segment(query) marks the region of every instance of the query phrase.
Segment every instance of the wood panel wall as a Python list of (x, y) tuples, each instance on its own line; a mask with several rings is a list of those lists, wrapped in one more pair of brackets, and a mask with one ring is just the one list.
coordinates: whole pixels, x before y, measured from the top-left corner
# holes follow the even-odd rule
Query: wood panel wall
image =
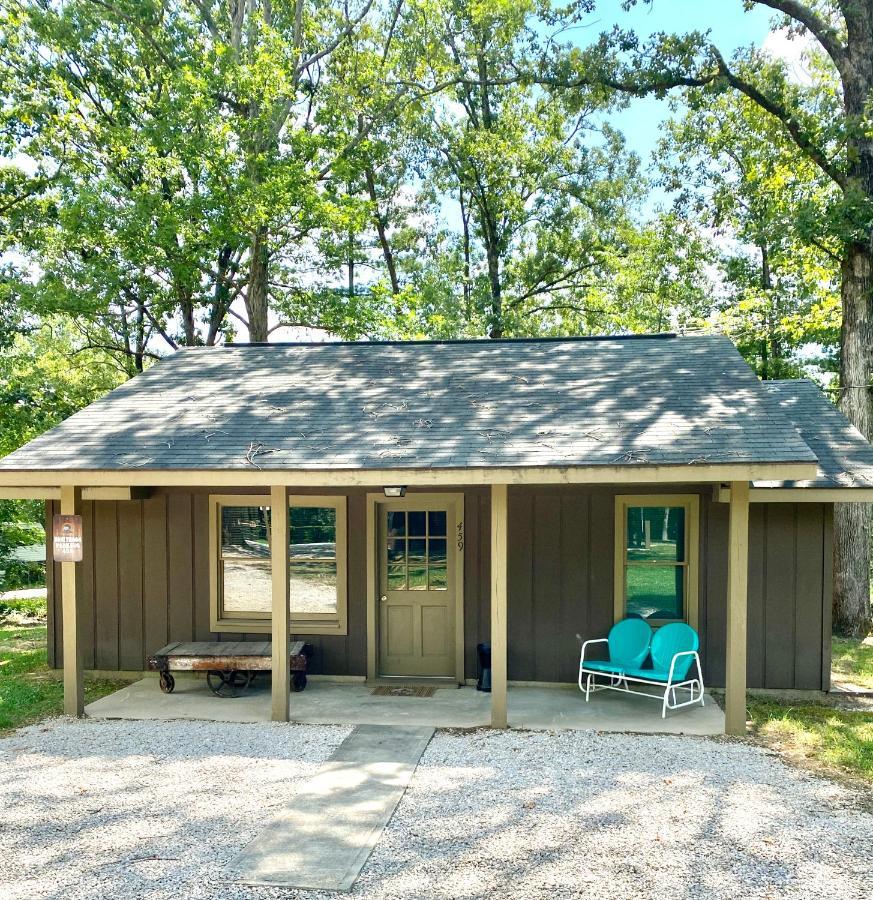
[[(166, 489), (143, 501), (104, 501), (83, 503), (85, 558), (78, 570), (86, 669), (142, 670), (147, 655), (172, 640), (262, 640), (264, 635), (209, 632), (208, 492)], [(543, 486), (510, 488), (508, 662), (510, 679), (522, 681), (574, 682), (579, 650), (578, 637), (604, 637), (613, 621), (613, 522), (615, 493), (642, 493), (640, 487)], [(749, 686), (773, 688), (827, 689), (830, 669), (831, 511), (825, 504), (752, 504), (750, 527), (749, 614)], [(302, 636), (316, 648), (310, 671), (338, 675), (366, 674), (366, 488), (348, 490), (348, 635)], [(712, 685), (723, 684), (726, 616), (727, 505), (712, 503), (708, 492), (701, 492), (699, 615), (705, 678)], [(476, 643), (489, 640), (490, 616), (490, 492), (486, 487), (465, 490), (465, 666), (467, 678), (477, 677)], [(58, 566), (49, 567), (49, 661), (61, 666), (61, 586)], [(677, 494), (696, 489), (676, 487)]]
[[(616, 493), (645, 493), (639, 488), (517, 487), (510, 491), (509, 676), (513, 680), (574, 682), (579, 658), (579, 636), (605, 637), (613, 621), (614, 499)], [(828, 689), (830, 668), (831, 512), (826, 504), (752, 504), (750, 534), (748, 659), (750, 687), (789, 689)], [(701, 493), (699, 600), (699, 624), (705, 680), (714, 686), (723, 685), (725, 664), (728, 505), (713, 503), (709, 492)], [(677, 487), (676, 493), (692, 493), (699, 489)]]

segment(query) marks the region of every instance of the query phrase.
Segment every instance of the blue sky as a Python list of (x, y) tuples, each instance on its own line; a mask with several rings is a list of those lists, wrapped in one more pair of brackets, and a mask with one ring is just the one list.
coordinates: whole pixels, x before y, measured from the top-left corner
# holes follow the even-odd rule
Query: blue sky
[[(600, 0), (589, 27), (578, 33), (578, 44), (583, 45), (615, 25), (636, 31), (643, 40), (660, 31), (680, 34), (695, 30), (711, 32), (718, 46), (727, 57), (737, 48), (754, 44), (760, 46), (768, 34), (773, 12), (759, 5), (749, 12), (744, 11), (742, 0), (655, 0), (651, 5), (641, 4), (625, 13), (620, 0)], [(652, 97), (633, 100), (627, 109), (610, 116), (610, 120), (626, 136), (628, 149), (635, 150), (647, 164), (659, 138), (659, 126), (669, 115), (668, 102)]]

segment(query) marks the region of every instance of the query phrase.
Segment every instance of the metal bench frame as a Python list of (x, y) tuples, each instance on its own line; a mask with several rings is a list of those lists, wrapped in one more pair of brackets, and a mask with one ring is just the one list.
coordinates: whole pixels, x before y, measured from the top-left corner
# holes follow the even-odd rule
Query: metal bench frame
[[(578, 682), (579, 689), (585, 693), (585, 701), (588, 702), (590, 694), (602, 690), (614, 690), (639, 696), (648, 697), (662, 701), (662, 718), (666, 718), (667, 709), (672, 710), (698, 704), (704, 706), (704, 684), (698, 651), (681, 651), (673, 656), (666, 682), (625, 675), (620, 666), (616, 666), (616, 672), (613, 673), (585, 668), (585, 652), (589, 645), (608, 642), (607, 638), (587, 640), (582, 644)], [(684, 656), (692, 656), (697, 670), (697, 677), (674, 683), (673, 676), (677, 660)], [(630, 688), (630, 682), (664, 688), (662, 695)], [(689, 692), (689, 699), (679, 702), (676, 694), (676, 690)], [(609, 683), (598, 683), (595, 676), (609, 677)], [(582, 676), (587, 676), (584, 685)]]

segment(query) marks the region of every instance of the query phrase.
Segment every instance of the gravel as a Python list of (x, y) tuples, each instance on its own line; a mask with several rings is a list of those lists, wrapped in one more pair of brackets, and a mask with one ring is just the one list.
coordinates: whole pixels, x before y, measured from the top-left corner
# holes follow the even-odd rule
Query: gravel
[[(770, 752), (743, 743), (684, 737), (478, 731), (470, 733), (438, 733), (426, 751), (408, 791), (351, 894), (369, 898), (635, 898), (768, 898), (869, 898), (873, 874), (873, 819), (846, 788), (786, 766)], [(196, 898), (206, 900), (325, 897), (329, 894), (243, 887), (225, 881), (223, 865), (257, 833), (265, 817), (293, 797), (294, 787), (326, 758), (350, 730), (340, 727), (179, 722), (79, 722), (62, 719), (22, 731), (0, 742), (0, 896), (7, 900), (48, 897), (66, 900)]]

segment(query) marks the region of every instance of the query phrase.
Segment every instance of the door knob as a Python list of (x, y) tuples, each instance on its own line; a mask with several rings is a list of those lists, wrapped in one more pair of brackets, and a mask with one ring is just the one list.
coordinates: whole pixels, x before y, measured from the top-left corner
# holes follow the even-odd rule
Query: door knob
[(384, 595), (380, 597), (382, 603), (384, 603), (388, 601), (387, 595)]

